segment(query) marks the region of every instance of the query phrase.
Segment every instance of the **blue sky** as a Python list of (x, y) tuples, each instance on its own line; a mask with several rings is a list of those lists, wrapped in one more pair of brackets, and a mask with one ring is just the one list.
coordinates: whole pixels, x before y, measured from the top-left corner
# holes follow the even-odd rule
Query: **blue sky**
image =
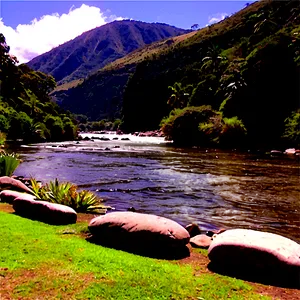
[(177, 27), (189, 29), (194, 24), (199, 24), (200, 28), (212, 23), (222, 20), (225, 16), (229, 16), (245, 7), (246, 3), (251, 3), (252, 1), (156, 1), (74, 1), (22, 1), (0, 0), (0, 31), (5, 35), (7, 42), (11, 47), (11, 53), (17, 56), (21, 62), (27, 61), (35, 56), (43, 53), (79, 35), (83, 32), (117, 19), (128, 18), (148, 22), (155, 22), (166, 23)]

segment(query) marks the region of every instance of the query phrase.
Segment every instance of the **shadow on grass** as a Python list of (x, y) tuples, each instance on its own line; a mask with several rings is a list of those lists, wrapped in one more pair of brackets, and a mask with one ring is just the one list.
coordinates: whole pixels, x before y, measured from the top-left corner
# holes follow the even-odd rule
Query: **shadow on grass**
[(283, 288), (300, 289), (300, 267), (296, 268), (297, 267), (273, 268), (261, 268), (249, 265), (245, 265), (221, 264), (210, 262), (208, 265), (208, 269), (213, 272), (223, 275), (231, 277), (256, 283), (260, 283), (266, 285), (270, 285), (279, 287)]
[(156, 245), (144, 243), (142, 244), (138, 241), (133, 242), (127, 241), (129, 242), (114, 241), (106, 239), (102, 239), (96, 236), (91, 235), (85, 239), (91, 243), (99, 245), (106, 247), (124, 251), (142, 256), (153, 258), (171, 260), (176, 260), (185, 258), (190, 256), (190, 252), (187, 246), (176, 247), (170, 246), (166, 244), (162, 244)]

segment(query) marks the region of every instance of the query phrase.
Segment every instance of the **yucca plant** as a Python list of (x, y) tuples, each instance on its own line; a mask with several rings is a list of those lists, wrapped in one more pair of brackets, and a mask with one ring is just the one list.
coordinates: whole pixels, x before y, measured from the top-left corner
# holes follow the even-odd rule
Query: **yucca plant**
[(19, 165), (21, 161), (18, 157), (18, 155), (14, 153), (9, 154), (4, 151), (3, 151), (1, 152), (0, 153), (0, 176), (11, 176)]
[(62, 204), (73, 208), (76, 212), (89, 213), (93, 213), (104, 214), (109, 207), (102, 204), (102, 199), (96, 196), (93, 192), (85, 190), (78, 191), (77, 186), (71, 183), (67, 182), (63, 182), (61, 183), (56, 179), (44, 185), (42, 185), (33, 178), (31, 178), (31, 183), (32, 189), (34, 193), (37, 198), (42, 200), (54, 203)]

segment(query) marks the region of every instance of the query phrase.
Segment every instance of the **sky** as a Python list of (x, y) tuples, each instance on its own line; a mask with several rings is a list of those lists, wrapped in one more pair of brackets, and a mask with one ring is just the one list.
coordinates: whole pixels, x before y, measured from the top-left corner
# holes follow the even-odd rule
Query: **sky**
[(200, 29), (201, 28), (219, 21), (244, 8), (246, 4), (254, 1), (231, 0), (207, 1), (174, 1), (170, 0), (164, 1), (160, 1), (156, 0), (150, 1), (139, 0), (127, 1), (108, 0), (104, 1), (83, 1), (79, 0), (55, 1), (45, 1), (37, 0), (33, 1), (23, 0), (16, 1), (10, 0), (0, 0), (0, 33), (4, 34), (7, 43), (10, 47), (10, 54), (15, 55), (18, 59), (20, 63), (26, 62), (37, 56), (46, 52), (78, 36), (84, 32), (107, 23), (115, 20), (130, 19), (148, 22), (155, 22), (164, 23), (181, 28), (190, 29), (193, 24), (198, 24)]

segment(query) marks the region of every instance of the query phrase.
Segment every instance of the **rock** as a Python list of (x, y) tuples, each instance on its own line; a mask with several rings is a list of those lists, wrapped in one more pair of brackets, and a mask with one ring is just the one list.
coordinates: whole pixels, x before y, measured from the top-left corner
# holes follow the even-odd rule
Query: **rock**
[(179, 247), (184, 246), (189, 242), (190, 236), (186, 229), (176, 222), (166, 218), (157, 216), (155, 215), (132, 212), (114, 212), (106, 215), (97, 217), (91, 220), (89, 224), (89, 229), (92, 234), (97, 236), (101, 239), (107, 241), (112, 241), (116, 240), (124, 244), (129, 244), (134, 247), (139, 246), (154, 248), (159, 247)]
[(279, 235), (270, 233), (244, 229), (232, 229), (224, 232), (216, 236), (212, 242), (208, 250), (208, 256), (215, 267), (232, 272), (236, 271), (251, 276), (255, 279), (261, 276), (274, 280), (282, 282), (288, 279), (290, 284), (298, 284), (300, 287), (300, 245), (289, 239)]
[(190, 244), (194, 247), (203, 248), (208, 249), (212, 242), (212, 238), (204, 234), (200, 234), (195, 236), (190, 239)]
[(35, 198), (33, 195), (19, 192), (10, 190), (2, 190), (4, 191), (0, 192), (0, 200), (1, 202), (5, 202), (11, 204), (12, 204), (13, 200), (20, 197), (21, 198), (32, 200), (36, 199)]
[(24, 197), (18, 197), (13, 202), (13, 207), (16, 213), (21, 216), (32, 219), (41, 221), (49, 224), (58, 225), (62, 225), (76, 223), (77, 218), (77, 214), (73, 208), (64, 205), (42, 201), (38, 201), (22, 198)]
[(222, 228), (221, 229), (211, 230), (206, 232), (206, 235), (210, 237), (212, 237), (217, 234), (219, 234), (226, 231), (226, 229)]
[(0, 190), (12, 190), (29, 193), (30, 194), (32, 194), (32, 191), (24, 184), (20, 181), (7, 176), (2, 176), (4, 177), (0, 177)]
[(131, 139), (127, 138), (121, 138), (122, 141), (129, 141)]
[(192, 237), (193, 237), (197, 235), (200, 235), (201, 233), (200, 227), (197, 224), (193, 223), (191, 224), (190, 224), (185, 227), (188, 232), (189, 232), (191, 238)]

